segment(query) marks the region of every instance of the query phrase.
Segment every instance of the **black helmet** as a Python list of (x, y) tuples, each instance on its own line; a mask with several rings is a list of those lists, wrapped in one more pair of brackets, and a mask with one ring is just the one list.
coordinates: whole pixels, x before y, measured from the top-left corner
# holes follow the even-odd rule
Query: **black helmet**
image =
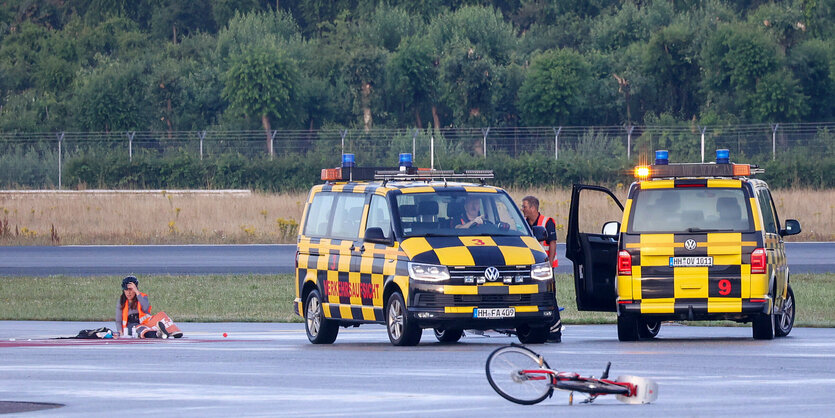
[(134, 283), (137, 287), (138, 289), (138, 281), (136, 277), (132, 276), (128, 276), (123, 279), (122, 284), (122, 289), (126, 291), (128, 283)]

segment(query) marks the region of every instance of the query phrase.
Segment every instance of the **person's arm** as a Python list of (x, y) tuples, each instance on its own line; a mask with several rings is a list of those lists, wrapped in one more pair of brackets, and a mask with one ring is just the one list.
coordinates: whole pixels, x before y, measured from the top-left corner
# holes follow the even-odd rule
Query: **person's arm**
[(138, 303), (141, 307), (143, 312), (150, 315), (152, 314), (151, 309), (151, 307), (149, 301), (149, 297), (145, 294), (137, 292), (136, 294), (136, 298)]
[(556, 258), (556, 239), (557, 235), (556, 234), (555, 221), (551, 217), (546, 224), (546, 241), (548, 242), (549, 248), (548, 253), (550, 265), (553, 266)]
[[(480, 215), (471, 221), (458, 225), (457, 224), (455, 228), (460, 229), (469, 228), (473, 226), (475, 225), (473, 224), (483, 224), (484, 221), (481, 215)], [(463, 223), (463, 218), (462, 221)]]
[(122, 308), (120, 304), (119, 300), (117, 300), (116, 308), (116, 312), (115, 319), (116, 327), (114, 330), (114, 336), (120, 336), (123, 330), (122, 327)]

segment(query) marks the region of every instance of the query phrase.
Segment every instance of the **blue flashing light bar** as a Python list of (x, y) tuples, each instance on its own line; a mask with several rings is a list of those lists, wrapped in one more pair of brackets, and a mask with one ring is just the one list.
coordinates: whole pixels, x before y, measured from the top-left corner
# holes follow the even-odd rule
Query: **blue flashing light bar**
[(669, 162), (668, 157), (668, 150), (656, 150), (655, 153), (655, 165), (668, 165)]
[(410, 153), (400, 153), (399, 156), (399, 166), (402, 167), (411, 168), (412, 166), (412, 154)]
[(355, 155), (350, 153), (346, 154), (342, 154), (342, 167), (354, 167), (355, 165)]
[(729, 150), (727, 149), (717, 149), (716, 152), (716, 163), (719, 164), (728, 164), (730, 163), (729, 156)]

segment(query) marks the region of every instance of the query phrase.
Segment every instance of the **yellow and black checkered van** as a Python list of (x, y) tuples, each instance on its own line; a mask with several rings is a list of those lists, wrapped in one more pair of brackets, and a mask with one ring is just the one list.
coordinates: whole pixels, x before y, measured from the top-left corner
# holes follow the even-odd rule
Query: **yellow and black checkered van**
[[(322, 170), (325, 184), (312, 187), (302, 219), (297, 251), (295, 312), (305, 319), (308, 338), (313, 343), (333, 343), (340, 327), (371, 323), (386, 324), (392, 345), (415, 345), (419, 343), (423, 328), (433, 328), (439, 342), (454, 342), (460, 340), (464, 329), (515, 329), (520, 340), (527, 343), (540, 343), (546, 341), (556, 305), (554, 276), (540, 242), (545, 232), (530, 228), (517, 207), (504, 190), (482, 184), (487, 172), (479, 171), (469, 177), (480, 177), (481, 183), (452, 182), (467, 176), (443, 171), (375, 171), (373, 181), (357, 180), (363, 170), (356, 168)], [(469, 225), (463, 218), (466, 205), (476, 206), (483, 223)]]
[[(767, 184), (748, 177), (760, 170), (747, 165), (729, 163), (726, 150), (717, 150), (717, 162), (702, 164), (669, 164), (666, 151), (657, 151), (655, 164), (636, 168), (637, 181), (630, 186), (624, 206), (607, 188), (574, 184), (567, 235), (567, 257), (573, 261), (578, 310), (591, 311), (616, 311), (618, 316), (618, 337), (622, 342), (655, 337), (663, 320), (729, 320), (752, 323), (754, 339), (768, 339), (789, 334), (794, 323), (795, 301), (790, 284), (783, 237), (801, 232), (799, 222), (790, 219), (781, 224)], [(621, 221), (605, 222), (602, 232), (582, 209), (584, 201), (601, 197), (601, 193), (622, 211)]]

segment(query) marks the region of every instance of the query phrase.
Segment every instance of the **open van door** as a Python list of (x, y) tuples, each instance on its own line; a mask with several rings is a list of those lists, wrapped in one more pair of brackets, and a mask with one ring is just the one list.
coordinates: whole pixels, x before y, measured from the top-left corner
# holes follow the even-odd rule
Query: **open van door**
[[(577, 307), (579, 311), (616, 311), (616, 285), (619, 226), (623, 215), (623, 206), (617, 198), (609, 189), (598, 186), (574, 184), (572, 190), (566, 244), (566, 257), (573, 262)], [(604, 223), (609, 225), (604, 234)], [(615, 221), (618, 228), (612, 227)]]

